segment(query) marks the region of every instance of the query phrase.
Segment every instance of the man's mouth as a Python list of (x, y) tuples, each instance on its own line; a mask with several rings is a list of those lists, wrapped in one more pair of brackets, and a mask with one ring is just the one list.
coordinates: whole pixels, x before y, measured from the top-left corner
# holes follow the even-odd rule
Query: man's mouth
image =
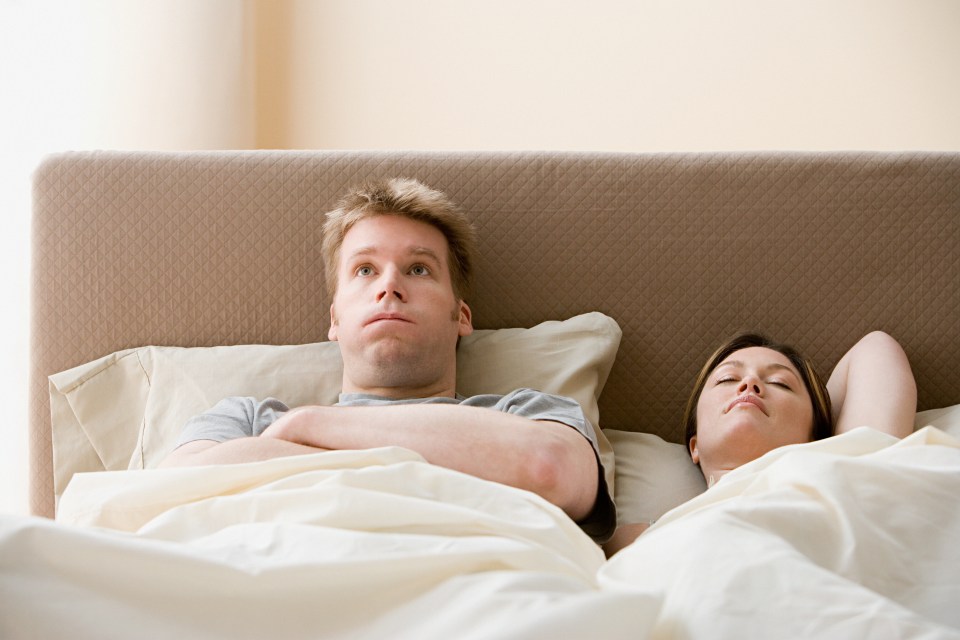
[(380, 322), (403, 322), (408, 323), (412, 322), (411, 320), (402, 314), (396, 313), (380, 313), (371, 317), (366, 323), (366, 325), (371, 325)]

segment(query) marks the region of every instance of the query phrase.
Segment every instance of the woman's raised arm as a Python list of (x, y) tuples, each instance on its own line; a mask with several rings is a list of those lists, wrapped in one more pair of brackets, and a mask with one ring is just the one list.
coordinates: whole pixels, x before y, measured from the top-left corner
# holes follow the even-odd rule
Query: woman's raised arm
[(860, 426), (868, 426), (901, 438), (912, 433), (916, 411), (917, 393), (915, 380), (906, 354), (898, 342), (884, 331), (874, 331), (863, 337), (840, 360), (831, 375), (827, 385), (831, 398), (835, 420), (835, 432), (839, 434)]

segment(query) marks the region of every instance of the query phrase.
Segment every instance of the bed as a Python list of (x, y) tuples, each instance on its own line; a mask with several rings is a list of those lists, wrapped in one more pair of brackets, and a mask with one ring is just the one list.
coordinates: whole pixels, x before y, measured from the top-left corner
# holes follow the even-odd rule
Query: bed
[[(223, 152), (71, 152), (48, 157), (34, 174), (30, 429), (32, 516), (0, 519), (0, 634), (4, 637), (517, 637), (960, 637), (960, 508), (960, 153), (780, 153), (682, 154), (227, 151)], [(336, 401), (341, 363), (336, 346), (325, 342), (329, 306), (318, 249), (322, 215), (344, 189), (369, 178), (411, 176), (448, 193), (475, 220), (481, 241), (472, 306), (477, 332), (459, 347), (458, 387), (493, 392), (527, 385), (575, 397), (596, 427), (620, 522), (656, 522), (635, 543), (610, 558), (563, 513), (534, 495), (426, 464), (416, 453), (399, 448), (335, 452), (221, 467), (155, 469), (185, 418), (227, 395), (277, 395), (292, 404)], [(682, 446), (681, 412), (696, 372), (716, 343), (742, 329), (758, 329), (799, 347), (825, 375), (849, 346), (874, 328), (898, 338), (910, 358), (919, 390), (916, 432), (900, 442), (865, 427), (824, 441), (777, 450), (731, 474), (708, 491)]]

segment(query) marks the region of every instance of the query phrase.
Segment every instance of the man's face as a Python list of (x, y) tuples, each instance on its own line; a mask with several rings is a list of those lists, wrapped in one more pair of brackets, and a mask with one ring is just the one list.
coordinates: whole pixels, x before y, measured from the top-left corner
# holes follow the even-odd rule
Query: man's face
[(340, 251), (337, 289), (331, 308), (329, 339), (339, 341), (344, 361), (343, 391), (373, 393), (393, 398), (453, 395), (455, 388), (457, 338), (472, 333), (471, 313), (468, 306), (454, 296), (448, 261), (448, 244), (442, 232), (431, 225), (400, 216), (380, 215), (357, 222), (345, 235)]

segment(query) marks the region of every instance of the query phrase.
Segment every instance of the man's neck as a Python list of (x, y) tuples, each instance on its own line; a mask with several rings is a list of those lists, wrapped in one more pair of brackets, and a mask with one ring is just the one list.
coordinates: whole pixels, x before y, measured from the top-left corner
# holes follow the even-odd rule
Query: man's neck
[(456, 391), (455, 386), (440, 384), (434, 386), (418, 387), (375, 387), (354, 385), (344, 377), (342, 388), (342, 394), (361, 394), (372, 395), (393, 400), (416, 399), (438, 397), (456, 397)]

